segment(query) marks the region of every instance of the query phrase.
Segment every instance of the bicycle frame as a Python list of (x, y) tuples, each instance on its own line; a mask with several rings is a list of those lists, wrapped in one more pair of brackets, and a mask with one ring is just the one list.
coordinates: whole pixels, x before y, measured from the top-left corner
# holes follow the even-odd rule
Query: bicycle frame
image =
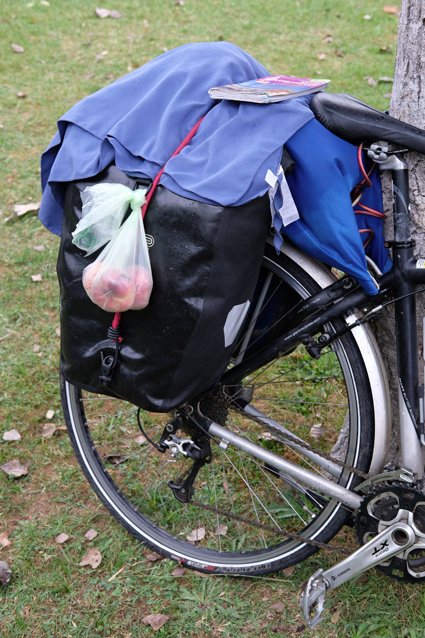
[[(301, 303), (292, 311), (294, 327), (254, 354), (245, 358), (226, 373), (221, 381), (230, 386), (236, 384), (251, 370), (265, 365), (277, 357), (287, 354), (300, 343), (304, 343), (312, 356), (320, 356), (321, 350), (336, 338), (374, 315), (390, 297), (395, 301), (395, 335), (397, 362), (400, 448), (402, 468), (409, 471), (419, 480), (424, 476), (422, 446), (425, 442), (423, 416), (423, 386), (419, 385), (415, 292), (417, 284), (425, 283), (425, 259), (415, 257), (413, 251), (414, 245), (410, 232), (408, 168), (402, 155), (389, 154), (387, 149), (373, 144), (368, 154), (379, 164), (381, 171), (391, 170), (393, 187), (394, 239), (389, 243), (392, 249), (393, 265), (391, 270), (378, 278), (380, 292), (374, 297), (369, 296), (356, 286), (354, 280), (348, 277), (338, 281)], [(267, 462), (307, 487), (319, 491), (353, 509), (358, 508), (363, 498), (348, 488), (343, 488), (327, 478), (304, 469), (275, 455), (266, 459), (264, 449), (232, 433), (213, 422), (203, 423), (212, 435), (216, 436), (226, 443), (230, 443), (259, 459)], [(335, 334), (321, 334), (320, 339), (312, 339), (326, 323), (356, 309), (373, 306), (364, 319), (350, 324)]]

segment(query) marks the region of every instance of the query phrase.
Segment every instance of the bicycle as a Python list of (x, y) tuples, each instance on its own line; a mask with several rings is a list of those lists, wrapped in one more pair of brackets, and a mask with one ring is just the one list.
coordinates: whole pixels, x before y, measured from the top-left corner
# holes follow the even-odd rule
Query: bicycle
[[(348, 96), (324, 94), (315, 95), (311, 106), (317, 118), (333, 132), (353, 143), (365, 142), (369, 157), (383, 170), (391, 171), (394, 199), (394, 239), (390, 242), (394, 267), (383, 275), (371, 261), (369, 265), (380, 287), (376, 297), (367, 296), (350, 275), (337, 278), (333, 272), (285, 242), (279, 255), (267, 244), (253, 310), (228, 370), (211, 390), (171, 414), (148, 414), (120, 400), (84, 392), (62, 380), (62, 398), (65, 418), (75, 453), (91, 485), (115, 518), (131, 533), (160, 554), (195, 569), (216, 574), (257, 575), (278, 571), (300, 562), (327, 544), (349, 520), (355, 527), (361, 548), (327, 571), (319, 570), (310, 578), (301, 598), (306, 622), (313, 627), (320, 619), (326, 592), (375, 565), (396, 578), (417, 582), (425, 579), (425, 479), (422, 452), (425, 441), (423, 385), (419, 383), (415, 296), (418, 284), (425, 283), (425, 259), (415, 258), (409, 219), (408, 168), (403, 154), (407, 150), (425, 153), (425, 132), (396, 120)], [(391, 436), (390, 392), (382, 359), (369, 324), (388, 304), (395, 304), (395, 330), (399, 375), (400, 467), (384, 467)]]

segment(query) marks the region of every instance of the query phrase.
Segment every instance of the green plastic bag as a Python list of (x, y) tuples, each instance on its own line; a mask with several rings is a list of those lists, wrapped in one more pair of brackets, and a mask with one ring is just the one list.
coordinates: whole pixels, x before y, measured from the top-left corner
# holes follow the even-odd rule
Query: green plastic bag
[(85, 251), (88, 256), (106, 244), (120, 228), (123, 219), (129, 207), (140, 209), (145, 200), (146, 189), (139, 189), (134, 191), (122, 184), (99, 183), (88, 187), (81, 193), (82, 207), (82, 217), (72, 235), (72, 242), (79, 248)]
[[(126, 185), (103, 183), (88, 187), (81, 194), (83, 216), (73, 234), (73, 243), (83, 250), (89, 255), (106, 243), (98, 257), (84, 269), (82, 276), (83, 286), (92, 302), (107, 312), (124, 312), (128, 310), (141, 310), (148, 305), (153, 285), (151, 268), (141, 208), (145, 201), (146, 189), (131, 190)], [(120, 225), (130, 205), (132, 210), (124, 223)]]

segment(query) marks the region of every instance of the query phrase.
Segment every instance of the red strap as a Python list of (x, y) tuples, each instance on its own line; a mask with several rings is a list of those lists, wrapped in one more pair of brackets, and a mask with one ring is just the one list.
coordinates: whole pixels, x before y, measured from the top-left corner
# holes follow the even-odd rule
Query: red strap
[[(155, 192), (161, 177), (164, 172), (166, 165), (166, 163), (160, 170), (157, 174), (153, 180), (152, 185), (146, 197), (145, 203), (142, 208), (142, 217), (144, 218), (151, 200)], [(203, 115), (198, 121), (190, 131), (178, 147), (173, 153), (170, 158), (177, 156), (183, 148), (188, 145), (191, 140), (196, 133), (204, 117)]]
[[(148, 207), (157, 187), (161, 177), (164, 172), (166, 165), (166, 163), (157, 174), (153, 180), (152, 185), (148, 193), (144, 204), (141, 210), (143, 219), (145, 217)], [(183, 148), (189, 143), (196, 133), (204, 117), (202, 116), (190, 131), (170, 157), (170, 159), (178, 155)], [(121, 317), (121, 313), (118, 312), (114, 314), (112, 325), (113, 328), (118, 329)], [(121, 342), (121, 337), (118, 338)]]

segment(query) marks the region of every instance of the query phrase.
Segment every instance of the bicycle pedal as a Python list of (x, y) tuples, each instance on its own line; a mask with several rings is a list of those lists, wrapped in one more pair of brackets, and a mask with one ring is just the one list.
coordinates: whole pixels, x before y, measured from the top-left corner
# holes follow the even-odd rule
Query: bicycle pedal
[(307, 582), (301, 594), (301, 598), (300, 603), (304, 618), (308, 626), (312, 628), (318, 624), (321, 620), (321, 615), (324, 608), (325, 600), (325, 595), (328, 588), (327, 582), (323, 576), (323, 569), (320, 569), (312, 575)]
[(325, 600), (325, 594), (328, 589), (333, 589), (373, 567), (404, 551), (415, 543), (416, 537), (414, 529), (405, 522), (399, 521), (387, 527), (355, 552), (326, 571), (318, 570), (308, 581), (301, 595), (301, 608), (306, 622), (309, 627), (313, 627), (320, 622)]

